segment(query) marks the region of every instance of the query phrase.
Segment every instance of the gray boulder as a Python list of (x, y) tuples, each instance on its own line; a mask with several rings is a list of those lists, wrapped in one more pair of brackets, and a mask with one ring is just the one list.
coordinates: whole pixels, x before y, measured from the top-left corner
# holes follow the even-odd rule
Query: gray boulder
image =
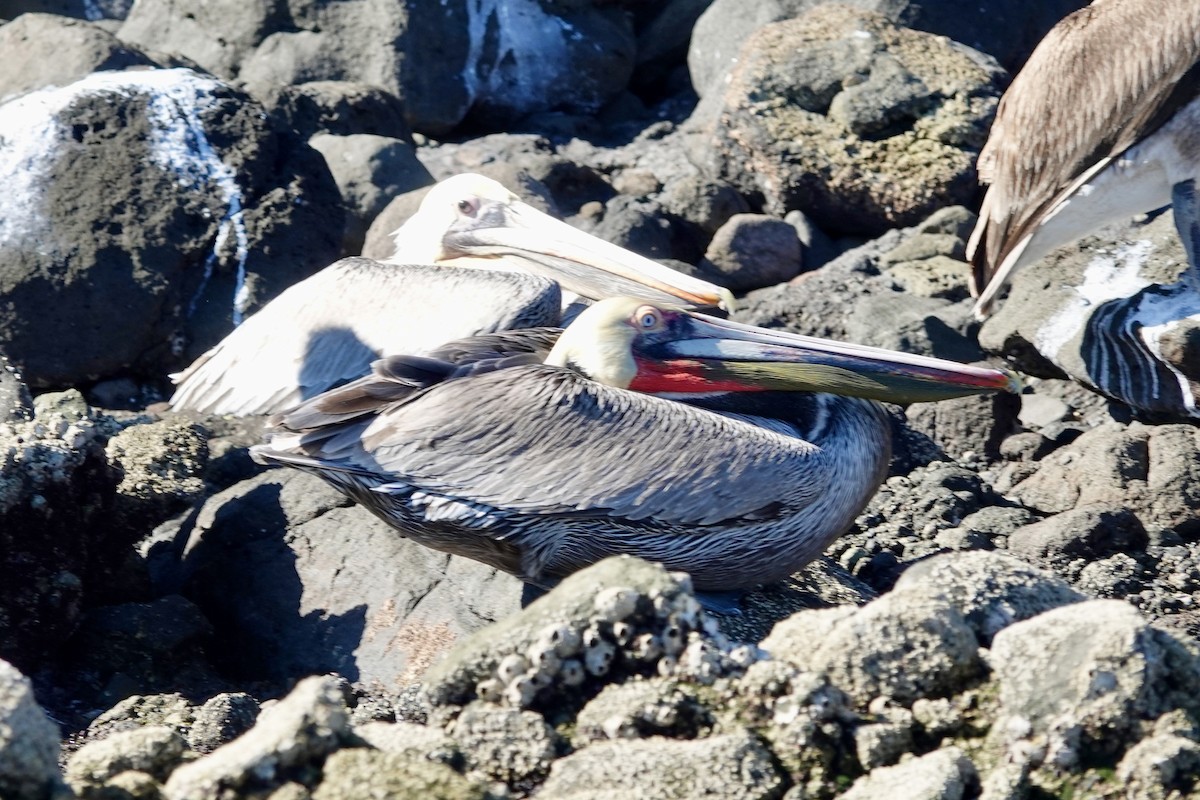
[(801, 244), (795, 228), (785, 221), (770, 216), (751, 214), (736, 214), (717, 230), (705, 254), (705, 265), (712, 274), (719, 276), (717, 282), (736, 292), (740, 292), (781, 283), (795, 277), (802, 269)]
[(571, 800), (605, 800), (628, 795), (629, 786), (637, 785), (637, 797), (649, 800), (670, 800), (687, 797), (736, 797), (748, 800), (765, 800), (777, 796), (785, 780), (773, 763), (772, 754), (747, 730), (733, 730), (726, 733), (694, 741), (654, 739), (597, 743), (555, 762), (542, 790), (546, 796)]
[(433, 184), (432, 176), (416, 157), (412, 144), (402, 140), (368, 134), (338, 135), (319, 133), (309, 140), (310, 145), (323, 155), (340, 191), (347, 214), (346, 227), (341, 245), (341, 255), (355, 255), (361, 252), (369, 225), (395, 196)]
[[(0, 175), (8, 189), (0, 198), (0, 343), (32, 388), (70, 385), (128, 370), (159, 376), (170, 366), (185, 364), (282, 288), (333, 260), (337, 234), (328, 227), (341, 219), (333, 182), (316, 152), (271, 128), (261, 108), (231, 87), (187, 69), (96, 73), (69, 86), (32, 93), (0, 105)], [(69, 336), (70, 348), (54, 344)]]
[(236, 791), (248, 783), (276, 785), (285, 781), (289, 773), (320, 764), (329, 753), (351, 740), (348, 712), (340, 684), (331, 677), (312, 677), (301, 681), (287, 697), (262, 712), (253, 728), (240, 737), (205, 756), (175, 769), (165, 784), (163, 796), (166, 800), (186, 800)]
[(68, 760), (65, 772), (66, 781), (76, 793), (83, 797), (96, 797), (103, 796), (99, 790), (115, 776), (130, 770), (143, 773), (160, 782), (166, 779), (172, 770), (182, 762), (186, 746), (183, 737), (170, 727), (150, 725), (114, 734), (102, 740), (89, 742), (72, 754)]
[(0, 28), (0, 51), (5, 53), (6, 67), (0, 75), (0, 102), (30, 90), (71, 83), (95, 71), (118, 70), (139, 66), (155, 66), (155, 60), (136, 49), (124, 46), (114, 35), (86, 21), (45, 13), (27, 13)]
[[(471, 781), (446, 765), (429, 761), (411, 754), (383, 752), (362, 748), (338, 750), (326, 759), (321, 770), (321, 782), (311, 793), (312, 800), (355, 800), (359, 798), (376, 797), (392, 800), (426, 800), (430, 798), (452, 798), (456, 800), (491, 800), (496, 797), (484, 783)], [(295, 784), (291, 784), (295, 794), (283, 796), (304, 797), (310, 796)]]
[(0, 795), (10, 800), (48, 800), (53, 797), (62, 797), (58, 790), (62, 785), (58, 769), (59, 731), (36, 702), (30, 681), (7, 662), (0, 660)]
[(538, 713), (512, 708), (498, 708), (489, 704), (477, 701), (467, 705), (447, 729), (447, 734), (456, 741), (463, 753), (468, 770), (492, 780), (514, 785), (544, 780), (560, 744), (557, 734)]
[(319, 133), (347, 136), (365, 134), (396, 139), (412, 144), (412, 133), (405, 119), (404, 107), (399, 98), (377, 86), (343, 81), (313, 81), (285, 87), (278, 94), (270, 108), (272, 114), (300, 137), (307, 140)]
[[(1004, 0), (983, 5), (967, 6), (952, 2), (911, 2), (907, 0), (850, 0), (849, 5), (883, 14), (894, 23), (917, 30), (942, 35), (993, 56), (1010, 72), (1014, 74), (1044, 34), (1062, 17), (1086, 4), (1085, 0), (1056, 0), (1050, 3), (1031, 0)], [(796, 17), (831, 0), (714, 0), (693, 28), (688, 55), (688, 65), (696, 91), (703, 96), (716, 87), (721, 77), (734, 66), (741, 43), (754, 32), (766, 24)]]
[(734, 317), (739, 321), (766, 327), (784, 328), (805, 334), (924, 354), (965, 362), (982, 360), (983, 353), (975, 339), (969, 303), (931, 297), (919, 297), (899, 287), (882, 266), (889, 253), (922, 233), (920, 227), (894, 230), (868, 243), (846, 251), (816, 271), (803, 273), (788, 283), (747, 293)]
[[(1197, 701), (1194, 689), (1200, 679), (1200, 661), (1173, 637), (1150, 626), (1133, 607), (1120, 601), (1098, 600), (1061, 607), (1003, 629), (995, 637), (988, 657), (999, 689), (1000, 717), (995, 724), (994, 731), (1025, 732), (1023, 740), (1043, 747), (1041, 761), (1052, 767), (1074, 769), (1083, 764), (1110, 759), (1140, 737), (1139, 726), (1177, 708), (1196, 714)], [(1009, 741), (1008, 749), (1021, 745)]]
[[(237, 77), (256, 95), (269, 99), (286, 86), (320, 80), (342, 80), (378, 86), (402, 99), (408, 120), (415, 130), (440, 136), (468, 116), (495, 128), (530, 113), (556, 108), (594, 112), (628, 83), (637, 47), (630, 20), (620, 9), (587, 3), (569, 5), (535, 2), (523, 6), (520, 15), (494, 3), (476, 4), (458, 0), (444, 4), (355, 1), (292, 8), (288, 26), (272, 23), (272, 15), (281, 11), (278, 4), (264, 4), (236, 15), (204, 14), (203, 3), (178, 2), (129, 20), (120, 34), (136, 42), (166, 39), (200, 64), (227, 78)], [(201, 38), (227, 42), (219, 47), (190, 40)]]
[(733, 187), (726, 183), (708, 179), (697, 173), (668, 178), (658, 198), (666, 211), (694, 225), (708, 237), (712, 236), (735, 215), (751, 212), (748, 203)]
[(812, 671), (827, 675), (832, 683), (847, 692), (857, 705), (864, 707), (879, 696), (906, 706), (919, 698), (945, 696), (956, 692), (983, 670), (977, 654), (979, 644), (974, 632), (956, 606), (944, 598), (916, 592), (890, 593), (858, 609), (846, 608), (800, 612), (779, 623), (761, 645), (772, 657), (786, 661), (803, 671)]
[(896, 766), (880, 767), (857, 781), (840, 797), (846, 800), (957, 800), (969, 796), (978, 779), (974, 763), (957, 747), (947, 747), (910, 760)]
[(1093, 561), (1116, 553), (1133, 552), (1145, 549), (1148, 540), (1145, 529), (1135, 513), (1124, 506), (1102, 505), (1088, 505), (1071, 509), (1018, 529), (1009, 535), (1008, 546), (1012, 552), (1033, 561), (1063, 569), (1073, 560)]
[(1014, 486), (1009, 495), (1026, 505), (1046, 513), (1056, 513), (1087, 506), (1125, 507), (1132, 510), (1147, 531), (1172, 530), (1183, 537), (1200, 530), (1200, 466), (1195, 456), (1200, 444), (1200, 430), (1190, 425), (1147, 426), (1139, 423), (1123, 426), (1117, 423), (1109, 423), (1089, 430), (1043, 459), (1037, 471)]
[(709, 174), (730, 182), (745, 195), (761, 198), (764, 211), (781, 216), (792, 209), (802, 210), (828, 232), (876, 236), (890, 228), (914, 224), (940, 207), (970, 203), (976, 190), (974, 163), (998, 99), (1004, 72), (987, 56), (943, 38), (898, 27), (881, 15), (837, 5), (821, 6), (800, 17), (760, 27), (744, 43), (723, 90), (708, 94), (688, 123), (703, 134), (693, 137), (691, 155)]
[(414, 543), (313, 476), (289, 470), (269, 471), (213, 496), (196, 511), (161, 526), (155, 535), (142, 543), (158, 591), (180, 591), (198, 605), (215, 628), (214, 649), (242, 672), (278, 681), (314, 673), (337, 672), (354, 681), (375, 682), (393, 692), (414, 681), (460, 637), (519, 607), (520, 582), (471, 560), (453, 558)]
[(1055, 608), (1082, 601), (1084, 597), (1055, 575), (1030, 566), (1017, 558), (1001, 553), (970, 552), (936, 556), (914, 564), (897, 581), (893, 594), (904, 596), (924, 595), (942, 597), (959, 609), (981, 643), (987, 646), (999, 632), (1014, 623), (1031, 618)]
[(906, 410), (906, 421), (911, 428), (928, 436), (951, 457), (964, 458), (970, 454), (993, 460), (999, 458), (1001, 442), (1019, 426), (1017, 416), (1022, 406), (1022, 396), (1004, 392), (951, 399), (934, 403), (914, 404)]
[(137, 538), (199, 499), (206, 489), (203, 475), (209, 461), (208, 431), (199, 425), (170, 420), (131, 425), (110, 438), (105, 448), (110, 464), (121, 473), (121, 481), (118, 485), (114, 511)]
[(214, 75), (229, 80), (237, 78), (243, 61), (269, 34), (287, 23), (288, 10), (285, 3), (274, 0), (258, 0), (242, 3), (209, 3), (192, 0), (168, 0), (167, 2), (135, 3), (118, 32), (120, 39), (134, 46), (173, 53), (183, 56)]

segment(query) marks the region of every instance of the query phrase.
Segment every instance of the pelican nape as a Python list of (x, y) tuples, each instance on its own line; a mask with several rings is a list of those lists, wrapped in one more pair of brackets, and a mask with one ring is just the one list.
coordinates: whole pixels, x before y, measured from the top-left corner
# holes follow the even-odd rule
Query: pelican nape
[[(1048, 359), (1108, 396), (1150, 413), (1200, 418), (1200, 368), (1194, 355), (1200, 327), (1200, 206), (1196, 196), (1200, 167), (1200, 4), (1192, 0), (1098, 0), (1065, 18), (1043, 39), (1003, 96), (988, 140), (979, 157), (980, 181), (990, 184), (968, 248), (978, 318), (990, 314), (1002, 290), (1017, 271), (1102, 226), (1171, 204), (1189, 264), (1180, 281), (1165, 286), (1140, 278), (1112, 287), (1098, 269), (1096, 286), (1080, 286), (1073, 323), (1065, 329), (1060, 320), (1048, 320), (1033, 343)], [(1067, 361), (1083, 363), (1084, 374), (1064, 366)], [(1072, 347), (1069, 360), (1058, 352)]]
[(174, 378), (178, 386), (170, 402), (175, 409), (238, 415), (275, 413), (369, 371), (370, 363), (384, 354), (422, 354), (450, 340), (482, 333), (559, 323), (563, 304), (562, 290), (593, 300), (618, 294), (701, 307), (729, 306), (733, 299), (728, 290), (683, 274), (578, 230), (525, 204), (497, 182), (475, 174), (462, 174), (441, 182), (431, 189), (417, 212), (393, 234), (397, 251), (386, 263), (358, 257), (343, 259), (285, 290)]
[(813, 559), (851, 523), (884, 478), (890, 455), (891, 421), (875, 399), (905, 402), (1008, 389), (1017, 385), (1010, 373), (746, 326), (635, 299), (612, 298), (588, 308), (562, 333), (544, 330), (518, 331), (454, 343), (428, 358), (394, 357), (376, 362), (373, 373), (273, 418), (269, 442), (251, 449), (255, 460), (298, 468), (320, 476), (415, 541), (436, 549), (473, 558), (541, 586), (612, 554), (634, 554), (689, 573), (700, 590), (735, 589), (783, 578)]

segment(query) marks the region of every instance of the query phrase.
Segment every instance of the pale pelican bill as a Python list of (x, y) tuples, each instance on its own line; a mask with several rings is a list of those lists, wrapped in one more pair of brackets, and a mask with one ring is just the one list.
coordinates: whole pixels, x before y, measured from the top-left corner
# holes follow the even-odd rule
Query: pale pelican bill
[(483, 201), (473, 216), (463, 218), (449, 229), (443, 239), (443, 247), (449, 256), (495, 256), (518, 257), (527, 262), (527, 270), (556, 281), (565, 289), (592, 300), (615, 296), (628, 296), (654, 303), (684, 304), (693, 307), (721, 308), (731, 312), (736, 302), (728, 289), (684, 274), (574, 228), (522, 202)]
[[(754, 327), (687, 311), (688, 325), (682, 336), (653, 346), (647, 354), (661, 366), (672, 365), (694, 378), (698, 375), (722, 390), (778, 390), (824, 392), (901, 404), (932, 401), (993, 391), (1020, 392), (1020, 380), (1007, 370), (967, 365), (947, 360)], [(694, 384), (690, 391), (703, 390)]]

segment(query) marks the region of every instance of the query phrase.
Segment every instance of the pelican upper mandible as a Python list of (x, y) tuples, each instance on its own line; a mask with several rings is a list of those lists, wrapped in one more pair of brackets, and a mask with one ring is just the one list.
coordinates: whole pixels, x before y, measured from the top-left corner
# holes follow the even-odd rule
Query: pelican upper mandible
[[(1200, 4), (1194, 0), (1099, 0), (1063, 19), (1036, 48), (1003, 97), (988, 140), (979, 157), (979, 178), (990, 185), (968, 247), (978, 317), (989, 315), (1001, 291), (1016, 271), (1102, 226), (1170, 204), (1190, 263), (1179, 283), (1161, 286), (1142, 279), (1077, 288), (1079, 300), (1070, 320), (1049, 320), (1039, 331), (1035, 345), (1046, 357), (1103, 393), (1140, 410), (1200, 418), (1200, 361), (1190, 340), (1200, 335), (1200, 206), (1196, 197), (1200, 160)], [(1079, 370), (1064, 365), (1064, 347), (1078, 351)]]
[(391, 357), (376, 363), (373, 373), (274, 418), (269, 442), (250, 449), (255, 460), (312, 471), (421, 544), (481, 561), (542, 586), (611, 554), (634, 554), (689, 573), (700, 590), (735, 589), (783, 578), (813, 559), (849, 526), (886, 475), (892, 430), (885, 410), (870, 398), (911, 402), (1014, 387), (1007, 372), (749, 327), (642, 300), (613, 297), (587, 308), (557, 339), (554, 331), (518, 331), (452, 344), (431, 358)]
[(371, 362), (387, 353), (421, 354), (447, 341), (485, 332), (559, 323), (563, 299), (559, 288), (592, 300), (619, 294), (702, 307), (730, 306), (733, 298), (727, 290), (673, 270), (587, 234), (534, 209), (498, 183), (476, 174), (461, 174), (434, 185), (413, 216), (393, 234), (397, 251), (386, 263), (358, 257), (343, 259), (284, 291), (174, 378), (178, 385), (171, 402), (173, 408), (236, 415), (273, 413), (368, 372)]

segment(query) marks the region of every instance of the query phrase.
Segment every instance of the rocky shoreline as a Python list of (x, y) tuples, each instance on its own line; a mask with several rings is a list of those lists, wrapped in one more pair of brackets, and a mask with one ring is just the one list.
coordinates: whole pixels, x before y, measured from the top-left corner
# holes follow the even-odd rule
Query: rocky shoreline
[[(1166, 276), (1186, 260), (1168, 214), (1149, 215), (1080, 241), (1014, 282), (1009, 301), (982, 327), (971, 318), (963, 256), (979, 199), (974, 163), (1003, 88), (1046, 29), (1083, 2), (823, 4), (814, 0), (738, 0), (257, 3), (0, 0), (0, 354), (0, 786), (0, 798), (617, 798), (1188, 798), (1200, 790), (1200, 617), (1200, 428), (1167, 420), (1144, 421), (1068, 379), (1034, 350), (1038, 322), (1095, 259), (1142, 259)], [(392, 232), (435, 181), (466, 170), (491, 176), (572, 225), (735, 290), (738, 321), (971, 362), (1004, 357), (1028, 375), (1025, 393), (895, 409), (895, 452), (887, 481), (844, 537), (792, 580), (750, 592), (739, 615), (703, 612), (684, 577), (632, 559), (603, 561), (524, 609), (515, 578), (414, 545), (313, 477), (260, 468), (247, 458), (262, 421), (177, 414), (167, 409), (168, 377), (285, 287), (345, 255), (389, 256)]]

